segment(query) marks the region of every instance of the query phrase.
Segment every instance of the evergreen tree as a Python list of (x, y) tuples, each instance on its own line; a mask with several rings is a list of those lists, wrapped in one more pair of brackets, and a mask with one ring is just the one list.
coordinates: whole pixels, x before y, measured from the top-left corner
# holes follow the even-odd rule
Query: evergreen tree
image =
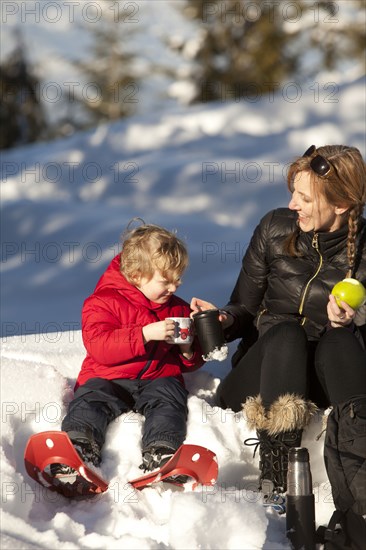
[[(364, 64), (365, 58), (366, 28), (366, 0), (346, 0), (335, 1), (327, 0), (319, 2), (319, 9), (325, 11), (330, 15), (317, 20), (314, 15), (314, 23), (311, 29), (311, 40), (309, 46), (317, 51), (320, 58), (318, 70), (323, 67), (331, 70), (339, 67), (341, 62), (345, 60), (361, 60)], [(303, 9), (309, 11), (312, 9), (312, 3), (304, 1)], [(346, 9), (349, 13), (347, 19), (342, 16), (341, 8)]]
[[(195, 93), (191, 101), (206, 101), (239, 98), (243, 96), (253, 98), (264, 93), (273, 91), (288, 78), (297, 78), (301, 81), (314, 76), (322, 69), (333, 69), (344, 59), (361, 58), (364, 54), (365, 32), (364, 18), (365, 0), (354, 0), (346, 3), (356, 12), (353, 22), (345, 24), (339, 15), (338, 4), (332, 1), (312, 2), (304, 0), (289, 2), (272, 2), (268, 0), (187, 0), (184, 11), (187, 17), (198, 23), (199, 34), (194, 45), (180, 44), (177, 48), (184, 54), (194, 51), (191, 57), (194, 62), (189, 78), (195, 85)], [(306, 66), (305, 60), (310, 58), (311, 53), (312, 65)]]
[(115, 120), (130, 115), (135, 111), (138, 100), (138, 88), (139, 80), (133, 68), (133, 63), (135, 55), (128, 51), (128, 44), (134, 30), (130, 25), (126, 24), (126, 11), (113, 9), (117, 3), (108, 1), (103, 2), (102, 18), (94, 25), (89, 25), (85, 28), (91, 35), (92, 42), (89, 59), (85, 60), (74, 61), (73, 64), (82, 76), (79, 86), (67, 91), (69, 118), (78, 126), (88, 127), (104, 121)]
[(47, 130), (47, 124), (44, 112), (39, 98), (40, 82), (34, 73), (27, 59), (20, 34), (17, 32), (17, 46), (7, 59), (0, 66), (0, 92), (1, 96), (0, 113), (0, 150), (36, 141), (45, 137)]

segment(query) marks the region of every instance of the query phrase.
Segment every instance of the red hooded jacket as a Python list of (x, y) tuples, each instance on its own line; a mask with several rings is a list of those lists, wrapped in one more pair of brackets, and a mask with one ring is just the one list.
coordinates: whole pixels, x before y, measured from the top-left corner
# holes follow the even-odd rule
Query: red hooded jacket
[(189, 305), (182, 299), (174, 295), (165, 304), (157, 304), (147, 299), (141, 291), (127, 281), (120, 271), (120, 255), (116, 255), (98, 282), (93, 294), (85, 300), (82, 312), (82, 336), (87, 353), (77, 380), (76, 387), (85, 383), (88, 379), (97, 377), (107, 379), (127, 378), (132, 379), (140, 378), (145, 379), (173, 376), (183, 381), (181, 373), (192, 371), (202, 366), (203, 362), (200, 348), (196, 338), (193, 345), (194, 353), (191, 359), (186, 359), (180, 352), (179, 346), (166, 343), (165, 341), (150, 341), (145, 345), (143, 341), (142, 327), (148, 324), (163, 320), (167, 317), (189, 317), (191, 311)]

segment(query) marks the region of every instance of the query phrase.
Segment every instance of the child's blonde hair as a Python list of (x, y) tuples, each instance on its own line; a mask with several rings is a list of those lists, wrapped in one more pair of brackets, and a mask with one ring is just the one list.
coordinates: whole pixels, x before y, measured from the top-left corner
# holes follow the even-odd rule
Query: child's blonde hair
[(122, 237), (123, 247), (121, 254), (120, 271), (130, 283), (135, 284), (141, 277), (145, 277), (149, 280), (153, 277), (155, 270), (158, 270), (167, 281), (174, 282), (179, 279), (188, 265), (188, 253), (185, 245), (175, 234), (157, 225), (149, 224), (143, 224), (143, 225), (125, 232)]

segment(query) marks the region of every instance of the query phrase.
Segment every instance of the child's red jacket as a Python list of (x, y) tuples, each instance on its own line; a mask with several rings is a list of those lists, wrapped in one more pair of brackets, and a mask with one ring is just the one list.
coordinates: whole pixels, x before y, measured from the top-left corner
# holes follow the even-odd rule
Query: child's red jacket
[(192, 358), (188, 360), (181, 354), (178, 346), (169, 344), (164, 341), (151, 341), (145, 345), (143, 341), (142, 326), (162, 320), (168, 317), (189, 317), (191, 311), (189, 305), (182, 299), (174, 295), (164, 304), (156, 304), (147, 299), (142, 292), (128, 282), (120, 271), (120, 255), (117, 255), (112, 261), (98, 282), (93, 294), (85, 300), (82, 312), (82, 335), (87, 354), (78, 377), (76, 386), (84, 384), (88, 379), (97, 377), (107, 379), (129, 378), (154, 379), (160, 377), (173, 376), (183, 380), (180, 373), (192, 371), (202, 366), (203, 362), (200, 348), (196, 337), (193, 345), (194, 351)]

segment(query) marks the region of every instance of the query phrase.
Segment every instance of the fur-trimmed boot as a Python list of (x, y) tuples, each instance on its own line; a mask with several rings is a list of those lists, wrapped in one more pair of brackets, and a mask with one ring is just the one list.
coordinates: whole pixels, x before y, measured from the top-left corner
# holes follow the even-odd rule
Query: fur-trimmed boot
[(250, 438), (244, 441), (245, 445), (255, 445), (254, 456), (258, 447), (260, 456), (259, 466), (260, 470), (259, 483), (259, 491), (265, 484), (267, 490), (276, 494), (284, 494), (287, 488), (288, 452), (291, 447), (297, 447), (301, 446), (302, 431), (308, 424), (312, 416), (318, 408), (312, 403), (294, 394), (286, 394), (279, 397), (270, 407), (267, 412), (264, 407), (260, 396), (248, 398), (243, 405), (243, 412), (250, 429), (256, 430), (258, 439)]

